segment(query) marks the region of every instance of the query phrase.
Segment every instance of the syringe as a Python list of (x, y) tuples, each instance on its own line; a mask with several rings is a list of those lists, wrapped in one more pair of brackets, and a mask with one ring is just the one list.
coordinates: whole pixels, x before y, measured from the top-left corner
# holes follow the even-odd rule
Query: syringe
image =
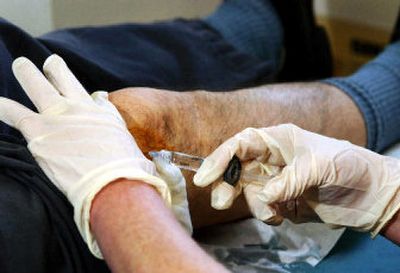
[[(242, 169), (242, 165), (238, 157), (235, 155), (229, 163), (228, 166), (223, 175), (223, 180), (233, 186), (235, 186), (239, 180), (246, 182), (253, 182), (257, 181), (262, 183), (266, 182), (272, 178), (272, 176), (266, 175), (259, 175), (248, 172)], [(184, 153), (164, 150), (159, 151), (152, 151), (148, 153), (152, 158), (157, 157), (161, 157), (181, 169), (197, 172), (204, 160), (204, 158), (197, 156), (189, 155)]]
[[(235, 186), (239, 180), (248, 183), (254, 182), (258, 182), (264, 184), (268, 182), (274, 175), (259, 175), (255, 174), (242, 170), (242, 166), (239, 158), (235, 155), (229, 163), (228, 166), (223, 175), (223, 180), (233, 186)], [(161, 157), (168, 162), (173, 164), (181, 169), (197, 172), (204, 160), (204, 158), (197, 156), (190, 155), (183, 153), (164, 150), (159, 151), (152, 151), (148, 154), (153, 158), (157, 157)], [(286, 206), (289, 211), (294, 210), (295, 215), (297, 216), (297, 199), (295, 199), (287, 202)]]

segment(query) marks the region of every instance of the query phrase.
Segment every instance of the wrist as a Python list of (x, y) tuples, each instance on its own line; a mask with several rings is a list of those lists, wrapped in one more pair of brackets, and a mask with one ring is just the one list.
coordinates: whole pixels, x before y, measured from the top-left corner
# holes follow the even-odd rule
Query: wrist
[[(386, 207), (371, 233), (373, 238), (379, 233), (383, 234), (389, 239), (398, 243), (400, 242), (400, 216), (399, 218), (400, 210), (400, 173), (398, 173), (400, 170), (400, 165), (396, 164), (397, 168), (396, 170), (394, 166), (390, 166), (390, 171), (395, 170), (394, 178), (384, 191), (388, 192), (392, 191), (393, 194), (386, 206)], [(392, 162), (394, 161), (391, 158), (387, 158)], [(395, 160), (398, 164), (400, 161)], [(390, 187), (395, 188), (390, 190)], [(382, 199), (379, 201), (383, 201)]]
[(376, 235), (378, 232), (395, 243), (400, 245), (400, 188), (399, 188), (387, 207), (384, 214), (381, 219), (381, 223), (375, 233)]
[(167, 183), (160, 178), (150, 173), (135, 166), (137, 162), (135, 159), (127, 159), (129, 160), (117, 161), (98, 168), (82, 177), (78, 182), (74, 184), (72, 189), (67, 192), (67, 196), (74, 208), (74, 220), (83, 238), (87, 244), (91, 252), (98, 258), (102, 258), (102, 255), (89, 225), (91, 208), (94, 199), (101, 190), (114, 181), (121, 178), (128, 180), (142, 181), (154, 187), (159, 194), (158, 197), (164, 200), (164, 202), (167, 206), (171, 206), (171, 196)]
[(392, 218), (381, 231), (380, 233), (387, 238), (393, 242), (398, 245), (400, 245), (400, 210), (398, 210)]
[(140, 181), (133, 180), (129, 180), (122, 178), (116, 180), (111, 182), (99, 191), (93, 199), (92, 204), (90, 211), (90, 225), (93, 230), (95, 230), (97, 225), (102, 221), (104, 217), (111, 208), (120, 206), (115, 202), (123, 202), (124, 197), (127, 193), (135, 195), (141, 195), (141, 196), (150, 194), (157, 196), (158, 199), (160, 197), (155, 188), (148, 184)]
[(157, 191), (149, 185), (140, 181), (123, 179), (119, 179), (104, 187), (96, 196), (93, 202), (90, 220), (93, 232), (97, 239), (107, 262), (113, 272), (127, 272), (138, 271), (145, 268), (144, 272), (226, 272), (222, 267), (207, 256), (180, 226), (169, 209), (164, 204)]

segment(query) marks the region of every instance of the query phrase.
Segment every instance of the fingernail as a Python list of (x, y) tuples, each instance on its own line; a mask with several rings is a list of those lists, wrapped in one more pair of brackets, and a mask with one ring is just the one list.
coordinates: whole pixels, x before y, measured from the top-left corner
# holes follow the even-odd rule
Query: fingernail
[(29, 60), (25, 57), (19, 57), (13, 61), (12, 65), (12, 69), (14, 70), (19, 68), (29, 62)]
[(48, 57), (45, 61), (43, 65), (43, 69), (44, 69), (48, 68), (46, 67), (53, 63), (58, 63), (60, 64), (65, 63), (63, 59), (59, 56), (56, 54), (52, 54), (52, 55)]

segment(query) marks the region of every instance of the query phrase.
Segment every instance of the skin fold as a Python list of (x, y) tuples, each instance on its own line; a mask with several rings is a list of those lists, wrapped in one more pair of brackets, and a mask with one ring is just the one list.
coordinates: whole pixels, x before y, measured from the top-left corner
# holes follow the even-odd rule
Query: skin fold
[[(340, 139), (346, 139), (357, 145), (366, 146), (366, 131), (364, 121), (360, 112), (352, 100), (340, 90), (330, 85), (319, 83), (303, 83), (301, 84), (278, 84), (228, 92), (209, 92), (203, 91), (177, 92), (144, 88), (129, 88), (116, 91), (110, 94), (110, 100), (117, 108), (125, 120), (129, 130), (135, 138), (140, 148), (147, 155), (148, 151), (164, 149), (183, 152), (195, 155), (206, 156), (228, 138), (248, 127), (265, 127), (285, 123), (293, 123), (304, 129)], [(242, 195), (230, 209), (222, 211), (213, 210), (210, 205), (210, 187), (200, 189), (192, 184), (193, 173), (185, 172), (189, 203), (193, 224), (195, 228), (231, 221), (251, 216)]]

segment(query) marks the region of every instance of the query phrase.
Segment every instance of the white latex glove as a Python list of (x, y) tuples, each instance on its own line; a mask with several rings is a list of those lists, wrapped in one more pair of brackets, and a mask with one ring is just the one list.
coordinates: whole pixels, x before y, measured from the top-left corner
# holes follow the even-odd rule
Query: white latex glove
[(13, 72), (19, 82), (40, 113), (34, 112), (14, 101), (4, 98), (0, 98), (0, 120), (21, 131), (28, 143), (28, 148), (44, 172), (55, 185), (65, 194), (74, 207), (74, 218), (81, 234), (95, 256), (102, 257), (99, 248), (90, 230), (89, 224), (91, 203), (96, 194), (109, 183), (119, 178), (123, 178), (142, 181), (153, 185), (158, 191), (169, 207), (171, 203), (171, 197), (167, 184), (157, 176), (155, 165), (142, 154), (135, 141), (127, 129), (124, 121), (115, 107), (108, 100), (106, 92), (97, 92), (90, 96), (70, 71), (63, 60), (59, 56), (53, 55), (46, 60), (43, 68), (46, 78), (27, 58), (21, 57), (13, 62)]
[(277, 223), (281, 222), (284, 211), (279, 209), (278, 203), (296, 199), (303, 200), (320, 218), (323, 222), (336, 226), (344, 226), (363, 231), (370, 231), (374, 237), (400, 208), (400, 161), (394, 158), (386, 157), (347, 142), (326, 137), (309, 132), (290, 124), (273, 127), (258, 129), (249, 128), (239, 133), (221, 145), (205, 160), (194, 178), (194, 183), (199, 186), (206, 186), (212, 183), (221, 176), (233, 155), (237, 155), (242, 161), (252, 165), (260, 165), (259, 173), (267, 167), (273, 166), (281, 170), (275, 177), (264, 183), (255, 182), (246, 184), (231, 190), (220, 192), (222, 200), (230, 200), (231, 196), (237, 196), (237, 191), (244, 187), (244, 193), (252, 213), (258, 218), (269, 223)]

